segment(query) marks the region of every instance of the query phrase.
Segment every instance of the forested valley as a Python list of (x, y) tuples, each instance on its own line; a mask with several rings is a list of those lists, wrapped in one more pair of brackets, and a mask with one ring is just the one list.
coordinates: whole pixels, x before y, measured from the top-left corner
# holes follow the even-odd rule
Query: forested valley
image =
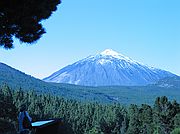
[(166, 96), (156, 98), (152, 106), (145, 104), (140, 105), (132, 104), (128, 106), (123, 106), (119, 103), (107, 104), (92, 102), (83, 102), (67, 99), (57, 96), (53, 96), (49, 94), (37, 94), (36, 92), (32, 91), (13, 90), (7, 85), (3, 85), (0, 89), (0, 134), (16, 134), (18, 130), (17, 129), (18, 123), (17, 118), (19, 110), (21, 105), (24, 104), (28, 107), (28, 111), (34, 122), (35, 121), (45, 119), (58, 118), (62, 118), (64, 122), (63, 131), (62, 133), (67, 134), (180, 134), (180, 104), (174, 100), (170, 102)]

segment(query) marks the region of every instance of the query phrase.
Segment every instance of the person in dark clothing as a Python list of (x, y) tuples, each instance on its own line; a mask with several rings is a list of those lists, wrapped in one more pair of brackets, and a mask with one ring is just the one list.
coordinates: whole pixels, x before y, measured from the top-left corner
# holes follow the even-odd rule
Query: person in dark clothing
[(30, 130), (26, 128), (23, 127), (23, 121), (25, 116), (27, 116), (30, 122), (32, 121), (32, 119), (29, 115), (27, 111), (27, 109), (25, 105), (22, 105), (20, 109), (20, 112), (18, 116), (19, 128), (19, 130), (20, 134), (29, 134)]

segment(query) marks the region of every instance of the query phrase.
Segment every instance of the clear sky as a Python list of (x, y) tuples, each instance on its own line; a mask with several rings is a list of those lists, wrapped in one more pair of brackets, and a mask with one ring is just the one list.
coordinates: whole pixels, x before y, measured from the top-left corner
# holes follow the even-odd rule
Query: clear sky
[(47, 32), (39, 41), (32, 45), (21, 44), (17, 40), (15, 43), (15, 49), (7, 50), (0, 48), (0, 61), (37, 78), (43, 78), (60, 69), (65, 66), (90, 55), (95, 54), (104, 50), (110, 48), (131, 58), (142, 63), (155, 67), (170, 71), (180, 76), (180, 0), (75, 0), (63, 0), (61, 4), (58, 6), (58, 10), (47, 20), (43, 21), (43, 24)]

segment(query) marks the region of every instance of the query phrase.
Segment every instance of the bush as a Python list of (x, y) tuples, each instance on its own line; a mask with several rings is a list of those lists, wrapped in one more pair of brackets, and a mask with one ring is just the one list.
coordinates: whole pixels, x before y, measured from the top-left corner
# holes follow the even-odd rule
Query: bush
[[(7, 133), (11, 134), (15, 134), (16, 132), (16, 130), (13, 123), (5, 119), (0, 119), (0, 134), (6, 134), (4, 133), (8, 134)], [(15, 133), (12, 133), (13, 132)]]

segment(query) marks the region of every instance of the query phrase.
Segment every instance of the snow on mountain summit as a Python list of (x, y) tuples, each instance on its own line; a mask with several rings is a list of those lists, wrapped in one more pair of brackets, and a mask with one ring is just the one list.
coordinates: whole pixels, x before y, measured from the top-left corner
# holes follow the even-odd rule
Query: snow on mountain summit
[(112, 50), (113, 49), (107, 49), (105, 50), (99, 54), (105, 55), (118, 56), (120, 54), (118, 53), (117, 52)]
[(134, 63), (136, 64), (137, 62), (128, 57), (121, 54), (117, 52), (112, 50), (113, 49), (107, 49), (105, 50), (100, 53), (98, 53), (95, 55), (88, 56), (88, 57), (81, 60), (79, 62), (90, 60), (90, 61), (94, 61), (96, 60), (98, 62), (102, 64), (107, 63), (112, 63), (113, 59), (119, 60), (123, 60), (129, 62)]
[(141, 64), (140, 63), (135, 61), (130, 58), (110, 49), (106, 49), (106, 50), (102, 52), (95, 55), (90, 56), (65, 67), (54, 73), (48, 77), (43, 79), (43, 80), (48, 82), (65, 83), (80, 85), (89, 86), (102, 86), (123, 85), (131, 86), (138, 85), (143, 85), (150, 84), (154, 83), (160, 79), (167, 77), (175, 76), (175, 75), (169, 72), (151, 67)]
[(112, 50), (113, 49), (108, 49), (104, 50), (104, 51), (100, 53), (100, 55), (105, 56), (111, 56), (118, 59), (125, 60), (129, 62), (135, 62), (135, 61), (126, 56), (123, 55), (117, 52)]

